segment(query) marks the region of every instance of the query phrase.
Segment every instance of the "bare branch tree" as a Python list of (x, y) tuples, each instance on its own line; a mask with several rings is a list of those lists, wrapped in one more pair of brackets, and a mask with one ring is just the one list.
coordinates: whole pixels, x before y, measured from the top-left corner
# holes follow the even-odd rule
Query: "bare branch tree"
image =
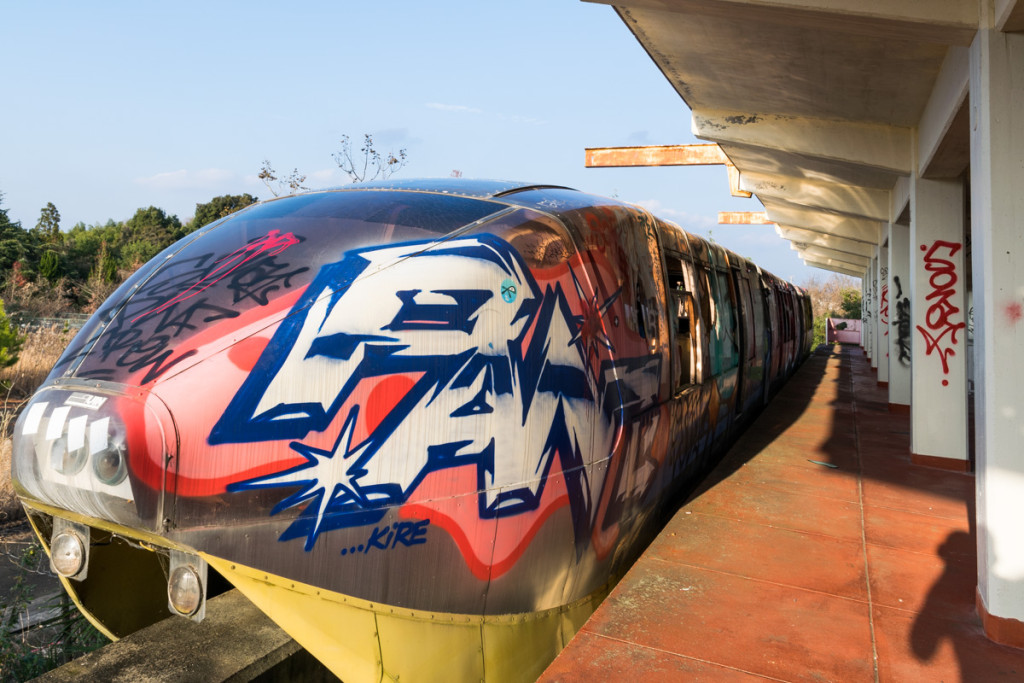
[[(341, 141), (341, 151), (332, 154), (332, 158), (353, 183), (379, 179), (385, 180), (405, 166), (407, 162), (407, 151), (403, 148), (396, 153), (392, 151), (383, 154), (377, 150), (371, 134), (364, 134), (364, 142), (358, 153), (353, 153), (351, 141), (348, 135), (343, 135)], [(266, 158), (261, 165), (258, 177), (275, 197), (286, 193), (286, 188), (291, 194), (310, 189), (303, 184), (307, 178), (296, 169), (282, 178)]]
[(859, 291), (855, 278), (835, 273), (823, 281), (814, 276), (809, 277), (801, 286), (811, 295), (813, 316), (816, 318), (824, 316), (834, 316), (840, 314), (843, 310), (843, 292), (849, 290)]
[(364, 142), (359, 151), (362, 156), (353, 154), (351, 141), (348, 135), (343, 135), (340, 143), (342, 149), (331, 156), (342, 171), (348, 175), (353, 183), (379, 179), (385, 180), (405, 166), (407, 162), (407, 151), (403, 148), (396, 153), (390, 151), (382, 155), (376, 148), (371, 134), (364, 134)]
[(302, 184), (305, 180), (307, 176), (301, 174), (295, 169), (287, 176), (279, 179), (277, 173), (272, 167), (270, 161), (265, 159), (262, 163), (258, 177), (275, 197), (279, 196), (283, 193), (286, 186), (292, 194), (309, 189)]

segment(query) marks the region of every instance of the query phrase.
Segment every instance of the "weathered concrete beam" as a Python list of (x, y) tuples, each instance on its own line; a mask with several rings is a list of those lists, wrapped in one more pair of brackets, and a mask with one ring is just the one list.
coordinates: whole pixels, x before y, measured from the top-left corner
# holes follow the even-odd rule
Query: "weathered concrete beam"
[(855, 186), (767, 173), (743, 171), (740, 180), (740, 187), (762, 198), (776, 199), (809, 208), (822, 209), (883, 221), (889, 221), (890, 191), (860, 186)]
[(161, 682), (182, 681), (233, 682), (250, 681), (259, 677), (260, 681), (293, 680), (325, 681), (338, 680), (236, 589), (208, 600), (205, 620), (199, 623), (173, 616), (66, 664), (36, 679), (42, 683), (81, 681), (138, 681)]
[(948, 51), (920, 121), (918, 129), (918, 156), (919, 174), (924, 177), (942, 178), (957, 177), (970, 163), (970, 146), (969, 113), (966, 105), (969, 89), (969, 48), (951, 47)]
[(853, 267), (833, 262), (826, 259), (814, 259), (804, 258), (803, 260), (806, 265), (820, 268), (834, 272), (836, 272), (859, 278), (863, 278), (865, 274), (865, 270), (859, 270)]
[(903, 177), (898, 180), (893, 188), (890, 208), (891, 222), (904, 224), (909, 226), (910, 190), (910, 184), (909, 177)]
[(912, 167), (912, 129), (873, 123), (838, 121), (750, 112), (694, 109), (692, 113), (692, 129), (697, 137), (722, 144), (731, 143), (826, 159), (898, 174), (910, 174)]
[(785, 203), (763, 202), (768, 216), (773, 222), (863, 242), (876, 246), (881, 238), (881, 225), (878, 221), (855, 218), (838, 214), (802, 208)]
[(1024, 31), (1024, 0), (995, 0), (995, 26), (998, 30), (1006, 32), (1019, 32)]
[(852, 268), (866, 269), (870, 264), (871, 258), (848, 254), (824, 247), (794, 243), (791, 243), (791, 248), (796, 251), (803, 257), (821, 259), (847, 264)]
[(875, 245), (865, 243), (794, 227), (776, 224), (776, 231), (779, 236), (792, 242), (796, 243), (820, 246), (834, 250), (859, 256), (865, 256), (869, 258), (874, 254)]

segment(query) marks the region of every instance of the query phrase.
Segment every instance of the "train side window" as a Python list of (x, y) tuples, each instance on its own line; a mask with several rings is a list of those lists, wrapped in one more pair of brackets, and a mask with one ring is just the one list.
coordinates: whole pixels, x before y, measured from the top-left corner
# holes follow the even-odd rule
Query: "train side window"
[(666, 253), (666, 261), (670, 300), (669, 317), (674, 329), (674, 345), (672, 351), (672, 361), (674, 390), (678, 391), (687, 385), (694, 383), (699, 375), (700, 348), (697, 342), (698, 336), (699, 318), (696, 314), (693, 292), (693, 267), (685, 258), (673, 253)]
[(727, 273), (715, 270), (708, 273), (708, 278), (712, 283), (712, 294), (714, 301), (714, 315), (712, 323), (714, 327), (712, 343), (714, 348), (713, 355), (713, 373), (717, 374), (730, 370), (738, 365), (739, 352), (733, 294)]

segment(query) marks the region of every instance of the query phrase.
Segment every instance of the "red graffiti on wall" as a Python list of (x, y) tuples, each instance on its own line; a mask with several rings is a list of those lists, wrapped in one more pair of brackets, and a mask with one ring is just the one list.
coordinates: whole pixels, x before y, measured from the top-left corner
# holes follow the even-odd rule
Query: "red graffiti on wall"
[(888, 284), (882, 285), (879, 312), (880, 322), (884, 330), (883, 336), (888, 336), (889, 315)]
[(1008, 323), (1015, 326), (1024, 316), (1024, 307), (1018, 302), (1012, 302), (1007, 304), (1006, 305), (1004, 310)]
[[(925, 352), (927, 356), (937, 351), (945, 375), (949, 372), (948, 358), (955, 355), (955, 348), (958, 344), (957, 333), (966, 327), (966, 323), (953, 321), (960, 313), (960, 309), (952, 301), (957, 293), (958, 276), (955, 265), (950, 259), (963, 247), (960, 243), (937, 240), (930, 246), (921, 245), (920, 250), (925, 252), (924, 261), (925, 269), (930, 273), (928, 281), (931, 290), (926, 299), (930, 304), (925, 315), (925, 326), (915, 326), (923, 335), (926, 345)], [(946, 251), (945, 258), (937, 254), (940, 249)], [(948, 386), (948, 380), (943, 379), (942, 386)]]

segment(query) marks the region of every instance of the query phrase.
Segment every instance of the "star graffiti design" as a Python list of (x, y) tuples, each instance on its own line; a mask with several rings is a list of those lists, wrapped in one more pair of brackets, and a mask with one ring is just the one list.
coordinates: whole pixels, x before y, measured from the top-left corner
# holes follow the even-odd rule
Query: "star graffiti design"
[(605, 330), (604, 323), (604, 317), (621, 292), (621, 288), (599, 303), (599, 297), (597, 291), (588, 299), (575, 273), (570, 271), (579, 301), (581, 305), (581, 314), (574, 317), (575, 331), (569, 345), (581, 343), (585, 357), (589, 361), (592, 357), (599, 359), (599, 345), (610, 351), (614, 352), (614, 347)]
[(359, 407), (353, 407), (332, 449), (326, 450), (296, 441), (291, 443), (290, 447), (305, 458), (306, 462), (284, 471), (237, 483), (228, 487), (232, 491), (280, 487), (297, 485), (302, 487), (278, 503), (271, 512), (272, 515), (310, 501), (298, 519), (291, 527), (296, 527), (300, 520), (313, 519), (306, 535), (305, 550), (312, 550), (320, 533), (329, 530), (324, 521), (331, 511), (353, 503), (363, 508), (371, 507), (370, 503), (354, 479), (364, 472), (355, 465), (359, 459), (355, 457), (365, 446), (351, 450), (351, 443)]

